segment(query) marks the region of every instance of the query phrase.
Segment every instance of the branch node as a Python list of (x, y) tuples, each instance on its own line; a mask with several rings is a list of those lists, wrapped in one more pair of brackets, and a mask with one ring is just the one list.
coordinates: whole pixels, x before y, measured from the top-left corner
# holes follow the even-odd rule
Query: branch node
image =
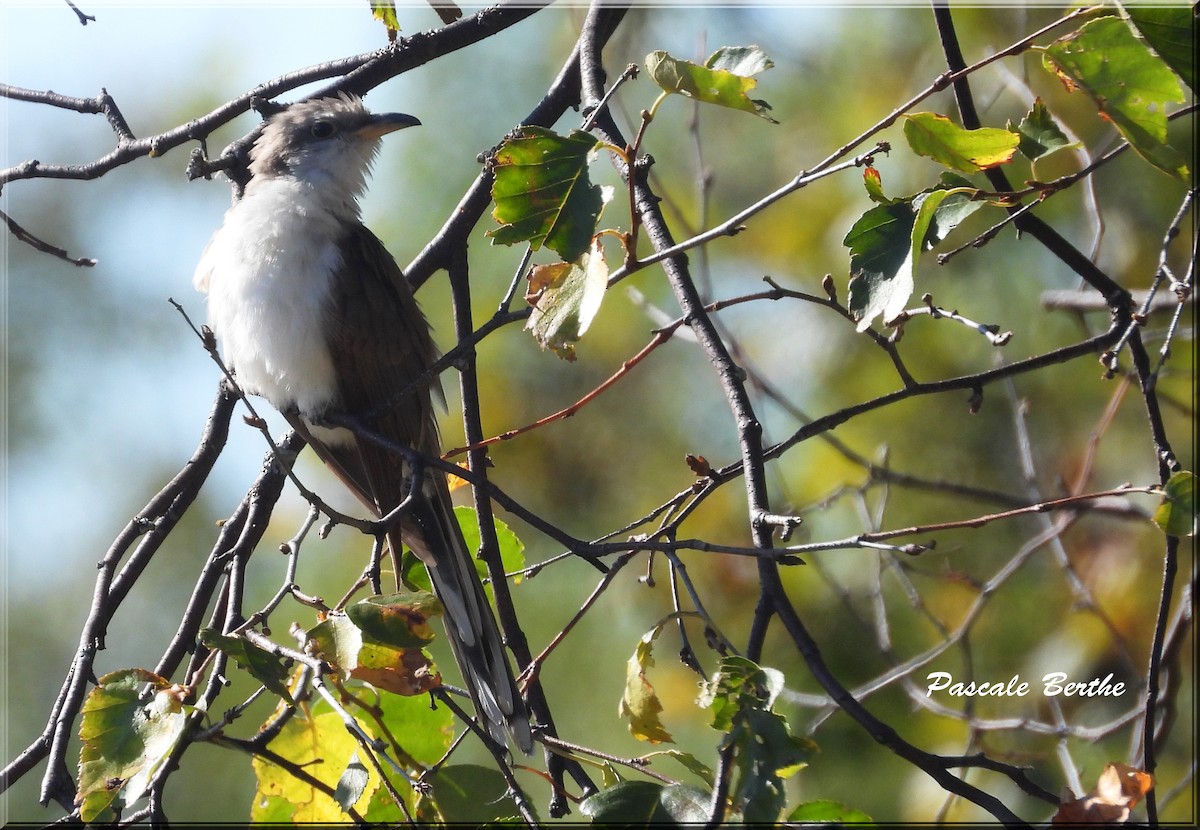
[(787, 542), (796, 528), (800, 526), (803, 521), (802, 517), (775, 514), (760, 510), (753, 518), (753, 523), (756, 527), (769, 526), (779, 528), (779, 537), (781, 541)]
[(839, 303), (837, 290), (835, 282), (831, 274), (828, 273), (824, 275), (821, 284), (822, 288), (830, 301), (836, 304)]
[(1115, 376), (1119, 369), (1118, 354), (1113, 350), (1107, 350), (1100, 355), (1099, 361), (1105, 370), (1102, 376), (1104, 380), (1110, 380)]
[(973, 415), (978, 414), (982, 407), (984, 399), (983, 389), (981, 386), (974, 389), (968, 401), (968, 412)]

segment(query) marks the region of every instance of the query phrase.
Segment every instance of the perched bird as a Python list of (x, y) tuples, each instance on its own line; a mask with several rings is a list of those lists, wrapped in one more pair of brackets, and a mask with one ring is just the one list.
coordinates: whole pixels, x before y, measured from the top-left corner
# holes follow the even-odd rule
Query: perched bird
[(398, 555), (402, 538), (424, 563), (444, 607), (448, 637), (480, 718), (491, 735), (505, 745), (507, 733), (525, 754), (532, 750), (528, 712), (513, 679), (496, 622), (455, 518), (444, 473), (426, 468), (419, 487), (412, 487), (410, 468), (401, 455), (356, 437), (349, 429), (319, 424), (328, 413), (342, 413), (391, 441), (433, 457), (440, 453), (432, 399), (442, 393), (436, 382), (421, 378), (437, 356), (429, 327), (401, 271), (380, 240), (362, 224), (358, 202), (382, 135), (421, 123), (407, 114), (371, 114), (358, 97), (345, 95), (297, 103), (270, 118), (251, 151), (250, 180), (203, 253), (193, 279), (197, 289), (208, 294), (208, 322), (243, 391), (263, 397), (283, 413), (329, 467), (380, 517), (397, 507), (411, 490), (414, 499), (387, 539)]

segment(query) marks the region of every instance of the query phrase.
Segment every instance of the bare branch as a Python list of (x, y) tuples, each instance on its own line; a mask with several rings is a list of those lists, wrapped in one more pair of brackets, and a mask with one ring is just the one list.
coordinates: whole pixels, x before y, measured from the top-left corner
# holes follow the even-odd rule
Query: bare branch
[[(171, 150), (192, 141), (201, 141), (234, 118), (251, 110), (257, 100), (268, 100), (311, 83), (337, 78), (342, 79), (312, 93), (310, 97), (325, 97), (343, 91), (363, 95), (385, 81), (436, 58), (471, 45), (521, 21), (540, 9), (537, 5), (511, 2), (494, 6), (432, 32), (422, 33), (379, 50), (319, 64), (277, 77), (239, 95), (209, 113), (174, 128), (143, 139), (133, 139), (127, 129), (116, 129), (119, 139), (116, 148), (93, 162), (79, 165), (54, 165), (31, 161), (0, 171), (0, 188), (12, 181), (35, 178), (90, 180), (144, 157), (161, 157)], [(116, 113), (115, 105), (108, 109), (101, 101), (108, 100), (107, 93), (91, 101), (0, 85), (0, 96), (71, 109), (87, 113)], [(199, 165), (192, 170), (195, 177), (222, 170), (236, 180), (243, 179), (248, 149), (257, 136), (257, 129), (227, 148), (219, 165)]]
[(84, 267), (92, 267), (96, 265), (96, 260), (91, 258), (72, 258), (66, 250), (53, 246), (39, 239), (27, 231), (3, 211), (0, 211), (0, 215), (10, 231), (17, 239), (30, 245), (41, 252), (57, 257), (77, 266)]

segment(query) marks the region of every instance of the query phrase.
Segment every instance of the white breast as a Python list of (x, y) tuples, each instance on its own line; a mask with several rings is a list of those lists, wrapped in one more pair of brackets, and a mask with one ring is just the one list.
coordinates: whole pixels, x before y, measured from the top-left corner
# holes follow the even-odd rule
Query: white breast
[(332, 275), (341, 262), (335, 241), (340, 220), (323, 208), (306, 185), (287, 179), (257, 180), (240, 201), (226, 213), (224, 223), (211, 240), (194, 274), (195, 288), (208, 292), (208, 319), (227, 364), (233, 368), (244, 391), (264, 397), (278, 409), (297, 408), (304, 414), (319, 415), (333, 400), (337, 392), (334, 371), (326, 343), (325, 327)]

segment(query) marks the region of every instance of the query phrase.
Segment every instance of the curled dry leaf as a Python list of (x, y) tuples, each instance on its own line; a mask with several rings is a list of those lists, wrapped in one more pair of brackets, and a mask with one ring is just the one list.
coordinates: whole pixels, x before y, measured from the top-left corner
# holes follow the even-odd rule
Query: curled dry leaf
[(525, 328), (532, 332), (541, 346), (549, 349), (568, 361), (575, 360), (575, 345), (587, 330), (598, 311), (606, 291), (609, 271), (604, 260), (602, 245), (598, 237), (592, 239), (589, 250), (575, 263), (562, 262), (535, 266), (528, 276), (529, 286), (525, 298), (534, 307)]
[(1141, 770), (1135, 769), (1121, 763), (1110, 763), (1102, 771), (1094, 788), (1088, 795), (1076, 799), (1068, 790), (1053, 820), (1053, 824), (1077, 824), (1084, 823), (1113, 824), (1126, 822), (1132, 810), (1154, 785), (1153, 776)]

